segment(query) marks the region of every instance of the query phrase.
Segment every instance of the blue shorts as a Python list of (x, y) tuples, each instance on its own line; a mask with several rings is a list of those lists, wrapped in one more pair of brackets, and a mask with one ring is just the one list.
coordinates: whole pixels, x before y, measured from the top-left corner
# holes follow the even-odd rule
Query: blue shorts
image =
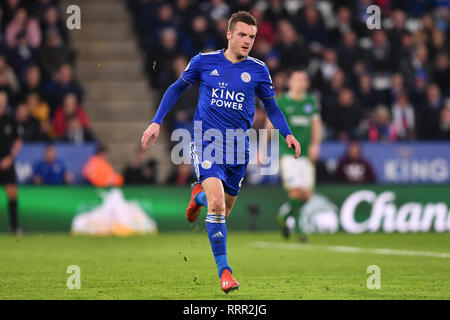
[(206, 178), (215, 177), (221, 179), (224, 188), (224, 192), (232, 196), (237, 196), (241, 187), (242, 182), (245, 176), (248, 162), (247, 160), (244, 164), (219, 164), (211, 161), (205, 160), (199, 163), (195, 150), (191, 149), (191, 154), (193, 159), (193, 163), (196, 175), (200, 183), (204, 181)]

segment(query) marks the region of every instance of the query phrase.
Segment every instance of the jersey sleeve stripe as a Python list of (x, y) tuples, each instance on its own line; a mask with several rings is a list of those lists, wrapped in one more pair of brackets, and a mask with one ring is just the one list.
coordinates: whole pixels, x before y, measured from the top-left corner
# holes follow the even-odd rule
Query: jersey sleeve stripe
[(180, 76), (183, 81), (184, 81), (190, 85), (193, 84), (191, 83), (186, 80), (181, 76)]
[(255, 63), (259, 64), (263, 66), (265, 65), (265, 63), (255, 58), (248, 56), (248, 59), (255, 62)]
[(199, 54), (203, 55), (211, 55), (220, 53), (220, 50), (215, 51), (202, 53)]

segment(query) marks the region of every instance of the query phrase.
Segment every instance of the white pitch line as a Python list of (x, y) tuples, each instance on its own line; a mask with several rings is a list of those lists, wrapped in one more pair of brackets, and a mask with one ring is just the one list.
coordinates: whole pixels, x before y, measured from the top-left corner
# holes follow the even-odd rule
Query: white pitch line
[(307, 244), (292, 243), (270, 242), (253, 242), (252, 244), (254, 247), (266, 249), (283, 249), (318, 250), (338, 252), (352, 253), (375, 254), (387, 255), (410, 256), (433, 257), (450, 259), (450, 253), (433, 252), (419, 251), (401, 250), (381, 248), (367, 248), (344, 246), (317, 245)]

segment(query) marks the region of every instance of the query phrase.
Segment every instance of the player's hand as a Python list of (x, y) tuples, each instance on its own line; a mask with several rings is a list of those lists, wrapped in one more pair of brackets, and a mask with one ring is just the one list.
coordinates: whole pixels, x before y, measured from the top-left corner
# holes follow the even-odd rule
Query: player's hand
[(150, 140), (153, 147), (155, 145), (157, 137), (159, 136), (160, 126), (159, 124), (155, 123), (151, 123), (148, 128), (144, 131), (141, 141), (142, 149), (145, 151), (147, 147)]
[(290, 135), (286, 136), (286, 141), (288, 148), (290, 148), (294, 147), (295, 151), (294, 159), (298, 158), (301, 152), (301, 149), (300, 144), (295, 138), (293, 135)]
[(311, 144), (309, 147), (308, 151), (308, 155), (311, 161), (314, 162), (318, 159), (319, 155), (320, 148), (318, 144)]
[(0, 168), (3, 170), (9, 169), (13, 162), (13, 158), (10, 156), (6, 156), (0, 160)]

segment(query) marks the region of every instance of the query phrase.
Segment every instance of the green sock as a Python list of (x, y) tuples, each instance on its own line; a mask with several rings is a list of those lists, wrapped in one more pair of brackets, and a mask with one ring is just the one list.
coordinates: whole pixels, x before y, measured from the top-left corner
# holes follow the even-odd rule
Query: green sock
[(295, 219), (295, 232), (301, 234), (303, 233), (301, 223), (300, 221), (301, 217), (301, 207), (302, 207), (304, 203), (302, 200), (296, 199), (292, 199), (290, 200), (293, 204), (293, 206), (292, 206), (294, 209), (292, 214)]
[(280, 219), (280, 224), (284, 225), (286, 224), (286, 220), (290, 217), (294, 217), (296, 221), (296, 230), (298, 224), (297, 220), (299, 213), (299, 209), (302, 205), (303, 203), (297, 199), (289, 199), (288, 201), (281, 206), (278, 215), (279, 221)]

